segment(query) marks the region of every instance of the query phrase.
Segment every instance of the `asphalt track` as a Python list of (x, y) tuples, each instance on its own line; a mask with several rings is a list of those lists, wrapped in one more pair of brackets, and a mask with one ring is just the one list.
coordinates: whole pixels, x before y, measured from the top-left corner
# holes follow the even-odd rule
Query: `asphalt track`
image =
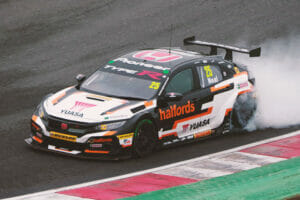
[(270, 129), (241, 134), (237, 133), (201, 142), (160, 151), (146, 158), (121, 161), (95, 161), (76, 159), (44, 152), (34, 151), (25, 145), (24, 140), (29, 134), (29, 120), (34, 109), (44, 95), (75, 83), (74, 77), (79, 73), (89, 74), (96, 70), (98, 66), (121, 54), (135, 49), (151, 47), (169, 46), (171, 25), (173, 23), (172, 46), (182, 46), (182, 39), (187, 36), (194, 35), (203, 40), (233, 44), (242, 41), (246, 44), (257, 45), (270, 38), (283, 38), (291, 34), (300, 32), (300, 2), (296, 0), (282, 1), (245, 1), (231, 0), (221, 1), (171, 0), (131, 1), (113, 0), (100, 1), (94, 0), (55, 0), (47, 1), (29, 0), (25, 1), (9, 0), (0, 0), (0, 181), (0, 198), (7, 197), (99, 179), (155, 167), (216, 152), (267, 138), (284, 134), (299, 127), (283, 129)]

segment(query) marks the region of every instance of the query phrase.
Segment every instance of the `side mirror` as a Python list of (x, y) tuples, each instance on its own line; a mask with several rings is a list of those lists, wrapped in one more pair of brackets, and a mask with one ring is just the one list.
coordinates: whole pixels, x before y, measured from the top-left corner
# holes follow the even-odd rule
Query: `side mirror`
[(182, 99), (183, 95), (181, 93), (169, 92), (170, 93), (166, 93), (164, 96), (164, 98), (165, 100), (170, 102), (175, 101), (180, 101)]
[(76, 77), (77, 83), (76, 88), (79, 89), (79, 88), (82, 83), (86, 78), (86, 76), (82, 74), (78, 74)]

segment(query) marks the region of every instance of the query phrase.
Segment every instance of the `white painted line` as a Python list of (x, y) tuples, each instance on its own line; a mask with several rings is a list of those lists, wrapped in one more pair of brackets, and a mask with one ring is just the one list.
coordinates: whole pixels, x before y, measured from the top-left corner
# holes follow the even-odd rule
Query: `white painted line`
[(220, 164), (225, 163), (232, 166), (232, 168), (240, 170), (247, 170), (259, 167), (261, 167), (261, 165), (254, 164), (252, 163), (240, 162), (237, 160), (231, 160), (219, 158), (215, 158), (211, 160), (214, 161), (212, 162), (218, 163)]
[(130, 177), (140, 175), (157, 171), (177, 166), (196, 161), (207, 159), (216, 156), (241, 150), (262, 144), (267, 143), (286, 138), (298, 135), (300, 134), (299, 130), (287, 134), (272, 138), (260, 141), (245, 145), (215, 153), (200, 157), (187, 160), (178, 162), (171, 164), (159, 167), (141, 171), (131, 173), (114, 177), (98, 180), (80, 184), (53, 189), (48, 190), (40, 192), (25, 195), (4, 199), (2, 200), (19, 200), (36, 197), (42, 195), (54, 193), (61, 191), (79, 188), (102, 183), (107, 182), (113, 181)]
[[(92, 200), (90, 199), (84, 198), (72, 196), (61, 194), (56, 193), (52, 193), (50, 194), (46, 194), (33, 197), (30, 197), (30, 200)], [(26, 197), (22, 198), (20, 199), (23, 200), (27, 199), (27, 197)]]
[(179, 177), (190, 178), (197, 179), (201, 180), (221, 176), (232, 174), (233, 172), (228, 171), (224, 170), (219, 170), (204, 168), (197, 167), (183, 166), (179, 166), (174, 168), (173, 168), (156, 172), (155, 173), (159, 174), (176, 176)]
[(238, 154), (248, 157), (255, 158), (261, 160), (265, 162), (272, 163), (281, 162), (279, 161), (288, 160), (284, 158), (275, 157), (264, 155), (255, 154), (243, 152), (236, 152), (234, 153)]

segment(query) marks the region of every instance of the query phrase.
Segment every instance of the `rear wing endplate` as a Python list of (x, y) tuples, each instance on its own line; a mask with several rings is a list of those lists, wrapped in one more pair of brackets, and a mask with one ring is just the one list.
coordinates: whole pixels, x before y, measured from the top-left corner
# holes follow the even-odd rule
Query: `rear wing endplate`
[(250, 50), (250, 49), (241, 48), (227, 45), (226, 45), (208, 42), (196, 40), (194, 35), (190, 37), (183, 39), (184, 45), (193, 45), (206, 46), (211, 48), (209, 55), (217, 55), (217, 50), (218, 48), (227, 50), (226, 51), (226, 53), (224, 59), (232, 61), (232, 52), (237, 52), (242, 53), (249, 54), (250, 57), (259, 57), (261, 53), (261, 47)]

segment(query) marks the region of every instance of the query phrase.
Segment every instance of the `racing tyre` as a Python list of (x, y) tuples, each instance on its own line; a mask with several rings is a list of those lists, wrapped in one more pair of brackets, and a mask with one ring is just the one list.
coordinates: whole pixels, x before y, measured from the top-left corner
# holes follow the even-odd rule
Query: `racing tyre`
[(242, 129), (246, 129), (245, 128), (249, 122), (253, 117), (255, 113), (256, 109), (256, 100), (254, 97), (253, 93), (246, 93), (238, 96), (234, 105), (234, 106), (231, 118), (231, 123), (233, 127), (232, 128)]
[(142, 157), (150, 154), (155, 149), (157, 142), (157, 132), (155, 127), (152, 121), (147, 119), (146, 119), (139, 121), (137, 124), (134, 135), (134, 145), (133, 143), (134, 156), (138, 157)]

